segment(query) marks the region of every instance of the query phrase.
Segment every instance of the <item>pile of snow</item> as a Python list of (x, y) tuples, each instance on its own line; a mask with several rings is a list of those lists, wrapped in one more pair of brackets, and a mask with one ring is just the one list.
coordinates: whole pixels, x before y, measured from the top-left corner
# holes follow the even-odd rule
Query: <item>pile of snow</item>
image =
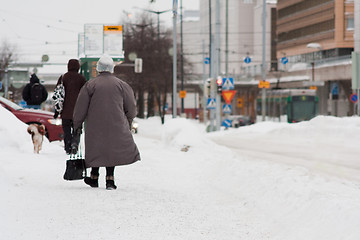
[(1, 152), (8, 151), (12, 151), (31, 152), (28, 150), (32, 150), (32, 144), (31, 137), (27, 131), (27, 125), (18, 119), (9, 111), (0, 105), (0, 115), (1, 119), (0, 134), (0, 148)]

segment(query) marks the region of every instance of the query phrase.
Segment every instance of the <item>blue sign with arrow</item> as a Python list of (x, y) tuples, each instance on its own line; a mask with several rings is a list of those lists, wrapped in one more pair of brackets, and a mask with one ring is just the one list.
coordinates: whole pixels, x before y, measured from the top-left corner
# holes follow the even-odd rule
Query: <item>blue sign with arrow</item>
[(232, 123), (232, 121), (228, 119), (225, 119), (224, 121), (223, 119), (222, 126), (225, 126), (226, 128), (231, 127)]
[(282, 57), (281, 60), (282, 65), (283, 64), (287, 64), (288, 62), (288, 58), (286, 57)]

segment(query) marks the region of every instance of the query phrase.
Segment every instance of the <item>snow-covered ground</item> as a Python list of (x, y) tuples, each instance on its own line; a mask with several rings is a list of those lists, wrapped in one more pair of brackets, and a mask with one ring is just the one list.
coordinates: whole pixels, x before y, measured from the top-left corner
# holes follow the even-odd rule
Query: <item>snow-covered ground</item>
[(39, 155), (34, 154), (30, 136), (26, 131), (26, 126), (10, 113), (0, 106), (0, 148), (1, 154), (0, 177), (0, 240), (103, 239), (206, 240), (272, 239), (281, 240), (319, 240), (360, 239), (360, 117), (337, 118), (320, 116), (310, 121), (295, 124), (264, 122), (245, 127), (206, 134), (204, 125), (192, 120), (167, 118), (164, 126), (158, 117), (139, 121), (139, 133), (134, 136), (142, 157), (142, 161), (115, 169), (115, 179), (118, 189), (114, 191), (105, 190), (104, 168), (100, 173), (100, 187), (96, 189), (88, 187), (81, 181), (63, 181), (66, 157), (60, 142), (49, 143), (46, 139)]

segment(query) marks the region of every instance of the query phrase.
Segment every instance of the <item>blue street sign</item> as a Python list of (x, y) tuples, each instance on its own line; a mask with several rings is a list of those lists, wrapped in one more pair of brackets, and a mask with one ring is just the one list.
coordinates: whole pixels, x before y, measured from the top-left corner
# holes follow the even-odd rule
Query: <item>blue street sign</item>
[(0, 91), (2, 88), (2, 82), (0, 82)]
[(232, 123), (231, 125), (232, 122), (230, 121), (232, 120), (227, 119), (223, 120), (222, 125), (223, 126), (227, 127), (225, 128), (231, 127)]
[(287, 64), (288, 62), (288, 58), (286, 57), (282, 57), (281, 60), (282, 65), (283, 64)]
[(232, 111), (231, 106), (230, 104), (224, 104), (223, 107), (223, 113), (229, 113), (229, 115)]
[(208, 98), (207, 105), (207, 107), (205, 108), (210, 109), (216, 109), (216, 99), (214, 98)]
[(210, 64), (210, 59), (211, 58), (207, 57), (204, 59), (204, 63), (206, 64)]
[(332, 95), (338, 95), (339, 91), (338, 84), (336, 83), (332, 83), (331, 85), (331, 89)]
[(248, 64), (251, 63), (251, 59), (248, 55), (244, 60), (244, 62)]
[(223, 78), (223, 82), (222, 87), (223, 90), (230, 90), (234, 89), (234, 87), (233, 78), (229, 77), (231, 78)]

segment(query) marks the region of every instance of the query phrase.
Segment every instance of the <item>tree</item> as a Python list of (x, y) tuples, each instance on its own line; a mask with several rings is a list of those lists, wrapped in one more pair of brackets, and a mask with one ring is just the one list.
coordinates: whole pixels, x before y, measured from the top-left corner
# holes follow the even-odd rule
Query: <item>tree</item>
[(10, 64), (10, 63), (14, 61), (15, 59), (16, 53), (15, 55), (16, 49), (15, 45), (13, 45), (9, 44), (6, 40), (3, 40), (1, 45), (0, 48), (0, 81), (2, 81), (4, 77), (5, 72)]
[[(159, 37), (156, 21), (147, 14), (142, 14), (136, 24), (126, 23), (124, 29), (124, 41), (125, 63), (134, 63), (128, 57), (136, 53), (137, 57), (143, 59), (143, 73), (135, 73), (133, 68), (123, 68), (117, 70), (116, 74), (121, 78), (128, 82), (133, 88), (137, 98), (138, 110), (138, 117), (145, 118), (144, 111), (144, 94), (147, 93), (147, 117), (154, 116), (156, 108), (163, 124), (166, 111), (165, 107), (167, 103), (167, 94), (172, 92), (172, 56), (169, 55), (169, 51), (172, 47), (172, 31), (168, 30), (161, 32)], [(187, 64), (186, 59), (183, 63)]]

